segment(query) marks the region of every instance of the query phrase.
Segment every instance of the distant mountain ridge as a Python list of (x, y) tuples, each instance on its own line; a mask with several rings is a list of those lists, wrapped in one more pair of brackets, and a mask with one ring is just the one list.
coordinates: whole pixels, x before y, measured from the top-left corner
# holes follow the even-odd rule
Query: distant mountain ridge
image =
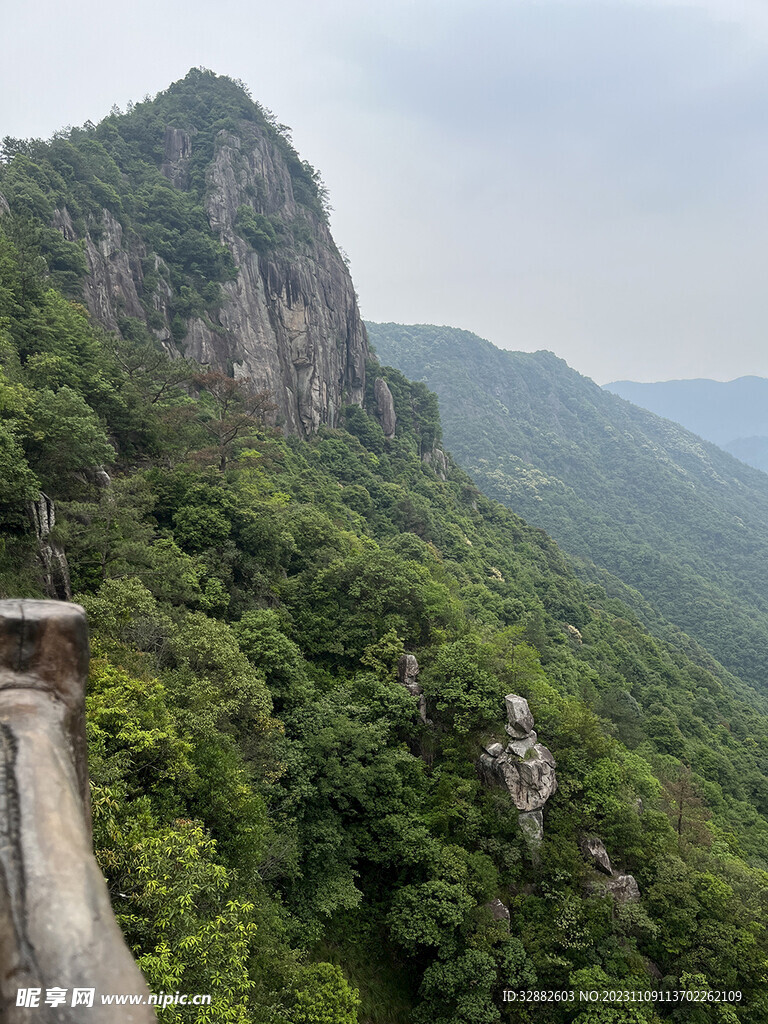
[(649, 383), (621, 380), (604, 385), (605, 389), (652, 412), (681, 424), (698, 435), (718, 445), (745, 462), (764, 470), (768, 470), (768, 379), (757, 376), (743, 376), (727, 382), (704, 379), (688, 379)]
[(642, 593), (664, 617), (695, 638), (740, 677), (765, 690), (768, 663), (768, 477), (682, 427), (627, 402), (574, 371), (551, 352), (524, 353), (501, 350), (467, 331), (426, 325), (368, 324), (369, 337), (381, 359), (438, 392), (445, 443), (486, 493), (506, 504), (529, 522), (544, 528), (571, 554), (594, 563)]

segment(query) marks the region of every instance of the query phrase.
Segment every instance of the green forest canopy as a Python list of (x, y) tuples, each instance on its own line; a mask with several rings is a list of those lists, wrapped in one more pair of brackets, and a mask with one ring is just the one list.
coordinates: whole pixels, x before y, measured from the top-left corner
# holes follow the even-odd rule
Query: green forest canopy
[(768, 577), (763, 569), (768, 559), (768, 477), (680, 427), (626, 402), (600, 388), (549, 352), (526, 353), (500, 350), (467, 331), (424, 325), (368, 324), (371, 340), (384, 359), (435, 390), (440, 398), (446, 441), (460, 463), (487, 493), (546, 530), (570, 553), (582, 561), (579, 571), (586, 578), (598, 580), (633, 606), (647, 624), (670, 638), (669, 623), (693, 637), (728, 668), (764, 693), (768, 668)]
[[(393, 393), (399, 427), (389, 440), (367, 408), (346, 407), (343, 430), (324, 429), (309, 441), (282, 437), (250, 412), (247, 384), (230, 408), (243, 424), (223, 456), (218, 387), (148, 345), (107, 335), (92, 323), (81, 303), (58, 290), (50, 244), (21, 218), (5, 215), (0, 227), (0, 596), (43, 596), (42, 580), (25, 508), (43, 487), (59, 510), (55, 539), (67, 551), (76, 597), (89, 611), (94, 653), (87, 703), (96, 854), (109, 883), (119, 920), (152, 989), (214, 993), (208, 1020), (302, 1024), (489, 1024), (503, 1020), (591, 1024), (658, 1019), (758, 1023), (766, 1019), (768, 792), (768, 718), (759, 704), (742, 700), (735, 680), (692, 641), (687, 652), (649, 634), (630, 608), (576, 577), (552, 540), (485, 495), (449, 460), (445, 481), (423, 459), (441, 439), (435, 403), (425, 387), (374, 363)], [(532, 860), (507, 793), (481, 784), (476, 765), (483, 743), (503, 735), (503, 696), (510, 691), (529, 699), (540, 735), (557, 758), (559, 788), (548, 804), (541, 857)], [(655, 988), (741, 991), (734, 1007), (643, 1003), (626, 1010), (557, 1003), (509, 1008), (501, 989)], [(638, 878), (642, 902), (622, 905), (594, 892), (595, 872), (578, 852), (584, 835), (600, 835), (616, 867)], [(406, 650), (418, 656), (431, 723), (421, 723), (415, 699), (395, 679), (396, 664)], [(487, 906), (497, 896), (510, 908), (511, 929), (494, 920)], [(166, 1021), (203, 1020), (178, 1007), (164, 1011)], [(108, 465), (110, 485), (94, 471)]]

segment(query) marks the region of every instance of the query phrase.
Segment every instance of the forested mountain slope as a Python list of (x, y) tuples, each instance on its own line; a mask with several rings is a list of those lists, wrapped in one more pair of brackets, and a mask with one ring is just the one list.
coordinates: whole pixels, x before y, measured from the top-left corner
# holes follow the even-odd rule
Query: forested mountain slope
[(135, 342), (158, 341), (172, 354), (182, 353), (217, 370), (249, 377), (272, 394), (275, 418), (291, 433), (307, 434), (323, 423), (333, 425), (344, 401), (362, 401), (367, 347), (350, 276), (328, 230), (324, 188), (316, 171), (294, 152), (288, 130), (248, 96), (240, 84), (197, 68), (152, 100), (137, 104), (124, 114), (114, 113), (98, 124), (61, 132), (51, 141), (3, 139), (4, 168), (0, 169), (0, 212), (7, 206), (27, 231), (22, 246), (36, 245), (46, 258), (53, 282), (71, 296), (82, 298), (101, 325)]
[[(11, 212), (0, 218), (0, 596), (42, 596), (53, 583), (52, 554), (90, 616), (94, 657), (87, 700), (96, 851), (119, 919), (153, 990), (213, 993), (208, 1021), (268, 1024), (474, 1024), (669, 1020), (759, 1024), (767, 1018), (768, 715), (737, 696), (729, 673), (691, 643), (690, 656), (650, 635), (626, 606), (578, 580), (551, 539), (481, 492), (442, 450), (436, 398), (423, 386), (370, 361), (364, 394), (339, 409), (337, 423), (302, 437), (270, 426), (262, 388), (164, 354), (150, 339), (105, 333), (82, 305), (57, 290), (55, 242), (44, 219)], [(545, 806), (543, 842), (529, 845), (508, 790), (490, 784), (478, 767), (484, 749), (504, 739), (504, 695), (527, 697), (541, 738), (556, 758), (558, 787)], [(647, 1001), (618, 1009), (567, 1002), (504, 1003), (502, 990), (654, 989), (739, 992), (731, 1005)], [(601, 838), (619, 879), (634, 875), (640, 895), (610, 896), (583, 843)], [(405, 653), (417, 657), (427, 708), (397, 678)], [(49, 534), (29, 515), (42, 490), (57, 516)], [(163, 1010), (164, 1021), (199, 1021), (195, 1010)], [(25, 174), (38, 165), (22, 152)]]
[(369, 334), (381, 357), (438, 392), (447, 445), (485, 492), (506, 504), (529, 521), (545, 528), (567, 551), (597, 564), (642, 593), (666, 618), (691, 635), (741, 677), (766, 692), (768, 654), (768, 477), (678, 426), (606, 392), (549, 352), (526, 353), (502, 351), (469, 332), (444, 327), (368, 324)]
[(679, 380), (651, 383), (618, 381), (604, 386), (607, 390), (657, 414), (673, 420), (753, 466), (764, 470), (768, 469), (768, 379), (754, 376), (745, 376), (726, 382), (703, 379)]

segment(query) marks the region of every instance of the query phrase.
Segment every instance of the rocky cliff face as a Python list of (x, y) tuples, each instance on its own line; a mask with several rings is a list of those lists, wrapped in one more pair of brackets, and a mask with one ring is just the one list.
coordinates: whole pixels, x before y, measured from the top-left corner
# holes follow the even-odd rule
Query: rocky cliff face
[[(276, 420), (287, 432), (306, 436), (323, 424), (336, 425), (343, 403), (363, 404), (368, 346), (350, 275), (323, 218), (297, 198), (287, 154), (264, 127), (244, 120), (237, 131), (223, 129), (216, 135), (213, 155), (206, 168), (205, 209), (213, 233), (231, 252), (237, 272), (235, 278), (222, 284), (224, 301), (216, 312), (189, 319), (186, 336), (175, 341), (172, 334), (172, 293), (165, 264), (136, 233), (125, 231), (116, 217), (105, 209), (98, 225), (91, 225), (83, 240), (89, 269), (83, 295), (91, 312), (107, 329), (116, 330), (122, 316), (135, 317), (150, 322), (156, 337), (170, 350), (237, 377), (251, 377), (258, 388), (271, 391), (277, 409)], [(165, 132), (162, 173), (175, 188), (184, 189), (190, 178), (190, 164), (195, 154), (195, 135), (170, 126)], [(77, 240), (77, 232), (66, 207), (55, 211), (54, 224), (68, 240)], [(154, 270), (150, 287), (148, 267)]]
[[(209, 222), (232, 252), (239, 272), (236, 280), (224, 285), (226, 300), (214, 328), (197, 319), (192, 325), (186, 353), (198, 361), (224, 367), (225, 359), (233, 363), (235, 375), (249, 376), (273, 392), (289, 432), (311, 433), (322, 423), (334, 424), (343, 401), (362, 404), (367, 344), (350, 277), (325, 224), (295, 203), (289, 171), (270, 143), (249, 125), (243, 138), (222, 131), (210, 171)], [(277, 246), (269, 255), (258, 254), (237, 230), (238, 209), (249, 204), (293, 236), (291, 244)], [(260, 198), (246, 202), (253, 189)]]

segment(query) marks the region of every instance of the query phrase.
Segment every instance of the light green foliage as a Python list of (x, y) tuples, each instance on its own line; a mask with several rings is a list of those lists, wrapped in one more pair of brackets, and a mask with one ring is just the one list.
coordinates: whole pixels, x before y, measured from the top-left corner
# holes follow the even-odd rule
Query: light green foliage
[(29, 467), (17, 435), (12, 424), (0, 422), (0, 505), (3, 509), (3, 519), (7, 522), (17, 520), (24, 503), (34, 499), (39, 491), (39, 483)]
[[(17, 155), (1, 174), (34, 223), (0, 220), (0, 486), (4, 490), (0, 583), (4, 594), (41, 592), (26, 504), (43, 482), (58, 506), (57, 537), (66, 547), (77, 595), (89, 612), (95, 652), (88, 704), (96, 851), (125, 932), (154, 988), (214, 993), (210, 1010), (166, 1011), (166, 1019), (257, 1024), (488, 1024), (517, 1019), (500, 998), (503, 987), (567, 988), (572, 982), (656, 988), (656, 968), (674, 986), (722, 983), (745, 992), (741, 1006), (717, 1009), (722, 1024), (761, 1024), (766, 1018), (768, 791), (768, 718), (737, 681), (683, 636), (670, 643), (648, 633), (630, 609), (595, 584), (580, 582), (551, 540), (484, 495), (449, 460), (438, 475), (430, 463), (441, 434), (434, 395), (395, 371), (373, 368), (392, 388), (398, 419), (397, 435), (387, 440), (367, 409), (346, 408), (343, 429), (323, 429), (309, 441), (282, 437), (250, 416), (241, 437), (212, 434), (212, 422), (226, 423), (227, 377), (193, 400), (185, 389), (200, 368), (169, 363), (138, 321), (121, 320), (124, 340), (104, 340), (81, 309), (49, 286), (77, 269), (35, 220), (65, 201), (79, 232), (97, 232), (102, 204), (167, 254), (166, 267), (147, 260), (148, 291), (167, 273), (180, 319), (216, 302), (215, 283), (229, 272), (200, 217), (207, 167), (220, 132), (251, 116), (289, 153), (286, 137), (234, 84), (198, 71), (151, 103), (49, 145), (7, 143)], [(558, 789), (545, 808), (545, 838), (534, 864), (506, 791), (483, 783), (476, 767), (483, 743), (504, 736), (503, 696), (511, 691), (529, 699), (540, 737), (557, 757)], [(603, 838), (616, 870), (635, 874), (643, 900), (621, 906), (593, 891), (598, 878), (577, 845), (585, 833)], [(184, 196), (158, 176), (165, 124), (197, 131)], [(617, 1008), (544, 1003), (521, 1012), (537, 1024), (616, 1021)], [(402, 652), (418, 656), (430, 722), (422, 723), (415, 699), (395, 678)], [(312, 172), (293, 156), (292, 185), (312, 224), (322, 197)], [(510, 908), (510, 928), (493, 919), (489, 905), (496, 896)], [(53, 403), (55, 418), (30, 416), (42, 403)], [(92, 471), (106, 459), (111, 483)], [(646, 1006), (635, 1019), (656, 1024)]]
[[(138, 955), (137, 961), (153, 991), (211, 992), (214, 997), (210, 1008), (167, 1008), (159, 1019), (169, 1021), (248, 1022), (248, 994), (255, 984), (248, 974), (248, 956), (256, 928), (253, 918), (254, 904), (230, 897), (233, 876), (217, 859), (216, 846), (197, 822), (178, 819), (172, 827), (158, 828), (145, 816), (138, 815), (123, 832), (113, 817), (100, 826), (107, 830), (114, 857), (107, 867), (125, 894), (117, 918)], [(108, 814), (104, 796), (95, 806)]]
[(326, 963), (319, 963), (308, 966), (301, 974), (300, 979), (293, 993), (295, 1003), (287, 1012), (286, 1021), (292, 1024), (356, 1024), (359, 1001), (357, 990), (351, 989), (339, 967)]
[(87, 699), (89, 742), (92, 760), (100, 759), (99, 774), (125, 780), (130, 791), (136, 796), (148, 791), (163, 791), (164, 799), (174, 794), (177, 800), (189, 785), (193, 770), (188, 758), (191, 748), (179, 735), (172, 713), (169, 709), (165, 688), (158, 680), (139, 680), (106, 661), (95, 661), (91, 671), (91, 684)]

